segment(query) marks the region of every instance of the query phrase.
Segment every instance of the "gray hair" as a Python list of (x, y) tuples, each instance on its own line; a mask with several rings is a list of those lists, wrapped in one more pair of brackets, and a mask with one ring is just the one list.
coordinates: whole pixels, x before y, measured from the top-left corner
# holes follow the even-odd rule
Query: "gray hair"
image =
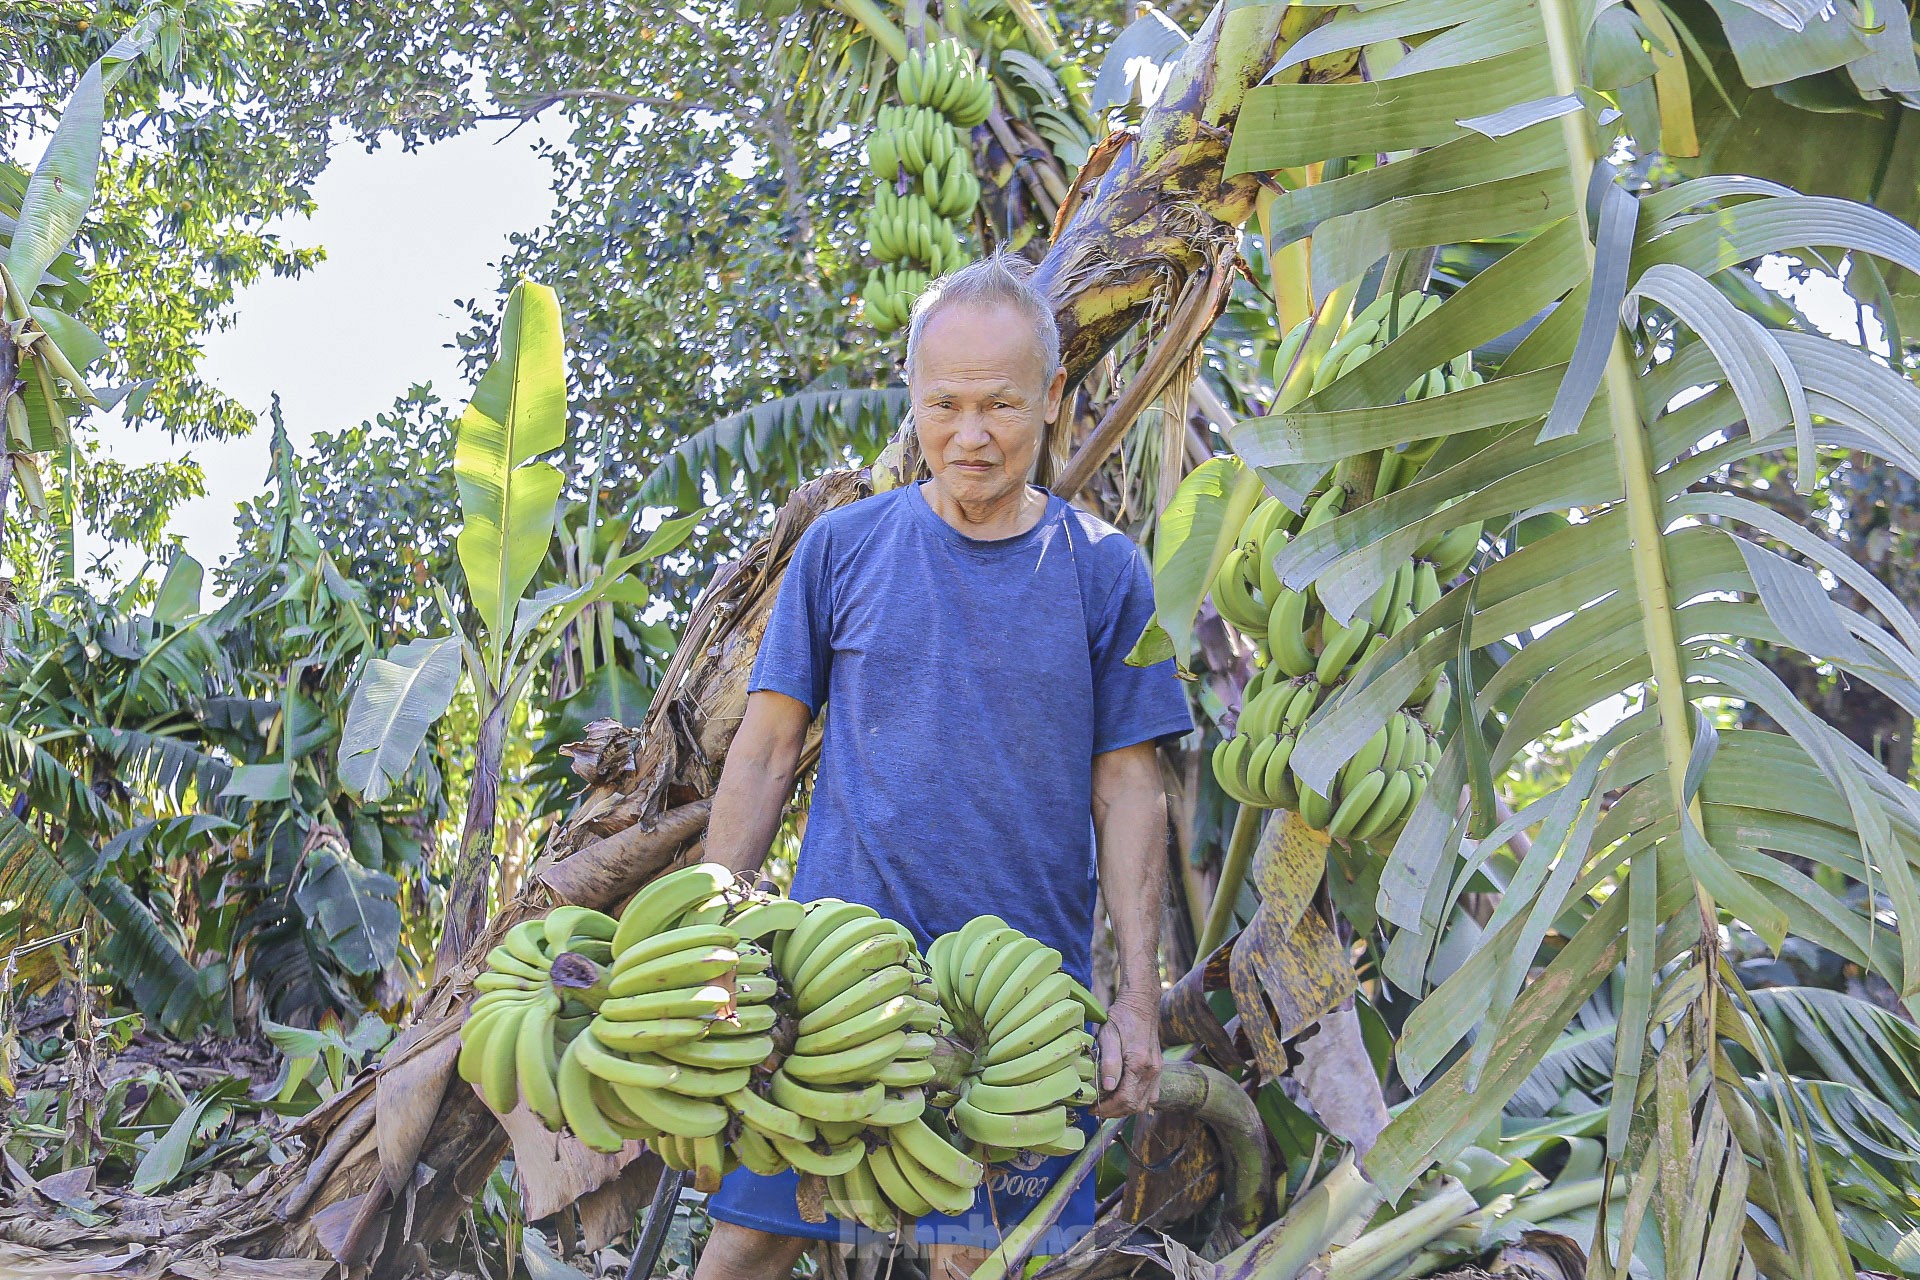
[(1050, 381), (1060, 366), (1060, 336), (1051, 298), (1031, 280), (1034, 265), (1012, 253), (1001, 252), (962, 267), (932, 282), (916, 299), (911, 310), (905, 361), (910, 382), (927, 320), (942, 307), (959, 304), (1012, 306), (1030, 321), (1044, 358), (1044, 381)]
[[(906, 362), (909, 383), (927, 321), (941, 307), (958, 304), (1012, 306), (1030, 321), (1044, 360), (1044, 382), (1050, 383), (1061, 364), (1061, 340), (1051, 298), (1032, 282), (1033, 264), (1005, 251), (969, 264), (934, 281), (915, 299), (909, 323)], [(1066, 464), (1074, 433), (1067, 428), (1068, 406), (1063, 403), (1061, 419), (1046, 426), (1031, 481), (1048, 488)], [(928, 473), (923, 459), (914, 468), (921, 479)]]

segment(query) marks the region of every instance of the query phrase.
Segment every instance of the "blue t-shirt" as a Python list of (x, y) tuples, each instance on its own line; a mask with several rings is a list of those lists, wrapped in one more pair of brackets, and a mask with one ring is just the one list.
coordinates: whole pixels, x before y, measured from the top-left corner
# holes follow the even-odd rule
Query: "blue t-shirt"
[(822, 753), (792, 893), (797, 899), (833, 896), (865, 903), (911, 927), (922, 945), (988, 911), (1062, 951), (1064, 969), (1088, 982), (1096, 879), (1091, 786), (1094, 755), (1191, 730), (1191, 718), (1171, 661), (1140, 669), (1123, 661), (1154, 611), (1150, 573), (1141, 553), (1123, 533), (1052, 494), (1037, 526), (1012, 538), (984, 541), (961, 534), (933, 511), (916, 484), (831, 511), (808, 528), (795, 549), (758, 654), (749, 688), (777, 691), (827, 713)]

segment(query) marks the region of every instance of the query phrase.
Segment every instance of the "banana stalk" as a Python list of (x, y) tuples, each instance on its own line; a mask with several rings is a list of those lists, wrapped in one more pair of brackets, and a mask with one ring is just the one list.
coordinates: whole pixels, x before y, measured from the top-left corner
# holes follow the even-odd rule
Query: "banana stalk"
[(1234, 906), (1248, 870), (1261, 828), (1262, 810), (1251, 804), (1242, 804), (1238, 810), (1219, 878), (1203, 929), (1196, 945), (1195, 966), (1202, 966), (1225, 938), (1231, 924)]
[(609, 971), (587, 957), (575, 952), (566, 952), (554, 958), (549, 976), (552, 985), (565, 996), (577, 1000), (595, 1010), (608, 998)]
[(1227, 1222), (1244, 1236), (1256, 1231), (1265, 1212), (1273, 1175), (1267, 1129), (1257, 1107), (1244, 1089), (1219, 1071), (1196, 1062), (1174, 1062), (1163, 1066), (1156, 1109), (1190, 1112), (1211, 1129), (1226, 1160)]

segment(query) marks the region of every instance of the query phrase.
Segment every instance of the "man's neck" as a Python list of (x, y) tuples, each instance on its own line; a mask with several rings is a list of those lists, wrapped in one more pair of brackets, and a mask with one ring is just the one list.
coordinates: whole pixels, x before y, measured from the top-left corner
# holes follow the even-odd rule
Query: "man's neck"
[(997, 540), (1018, 536), (1033, 528), (1043, 518), (1047, 505), (1046, 493), (1027, 484), (997, 500), (986, 503), (964, 503), (956, 499), (941, 483), (939, 477), (933, 477), (922, 486), (922, 492), (932, 510), (952, 527), (968, 537), (980, 540)]

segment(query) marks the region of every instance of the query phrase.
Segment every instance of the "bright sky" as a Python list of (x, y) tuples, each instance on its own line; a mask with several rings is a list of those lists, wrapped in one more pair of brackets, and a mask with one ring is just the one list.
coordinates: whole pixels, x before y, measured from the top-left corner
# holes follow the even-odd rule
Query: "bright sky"
[[(261, 416), (259, 429), (238, 440), (183, 445), (158, 432), (132, 433), (112, 419), (101, 426), (100, 445), (128, 463), (177, 458), (183, 449), (204, 467), (208, 493), (178, 509), (171, 524), (193, 556), (209, 567), (234, 551), (236, 505), (260, 492), (267, 469), (270, 394), (279, 391), (285, 422), (296, 447), (305, 447), (315, 431), (348, 427), (383, 411), (414, 382), (432, 382), (444, 401), (458, 405), (468, 397), (451, 341), (466, 324), (453, 299), (493, 295), (510, 233), (533, 231), (549, 218), (553, 205), (548, 166), (534, 154), (538, 121), (509, 136), (511, 125), (496, 122), (412, 153), (388, 146), (370, 154), (349, 140), (341, 143), (313, 191), (318, 210), (311, 219), (283, 219), (272, 228), (296, 244), (325, 246), (327, 260), (300, 279), (265, 277), (237, 295), (233, 327), (205, 339), (201, 376)], [(119, 560), (123, 574), (139, 568), (138, 555)], [(563, 121), (548, 126), (554, 138), (565, 138)], [(100, 548), (82, 546), (82, 562)]]

